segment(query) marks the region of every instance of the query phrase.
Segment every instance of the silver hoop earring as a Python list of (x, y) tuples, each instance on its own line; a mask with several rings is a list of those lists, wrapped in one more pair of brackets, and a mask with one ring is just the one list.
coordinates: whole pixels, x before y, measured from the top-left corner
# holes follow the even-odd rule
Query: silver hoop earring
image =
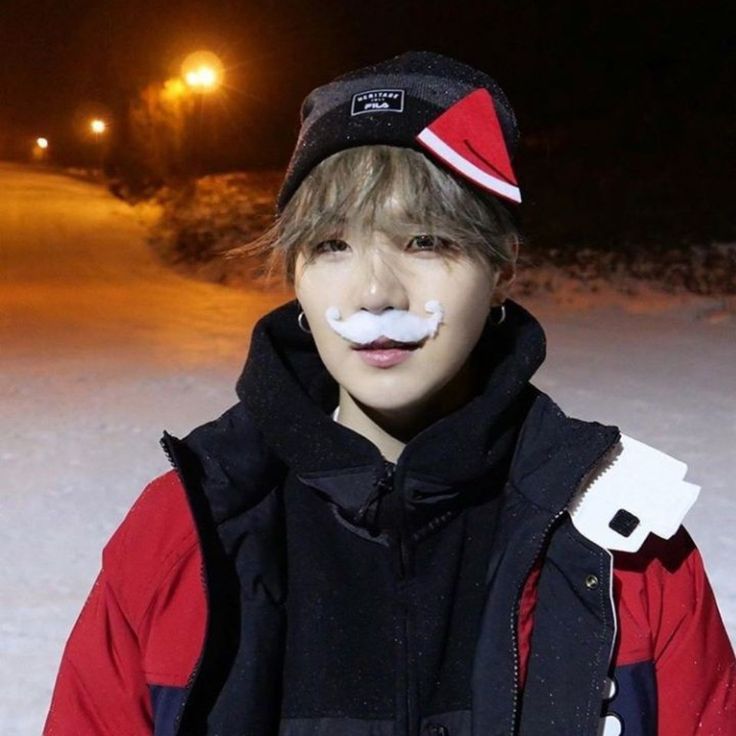
[(305, 314), (303, 310), (299, 312), (297, 320), (300, 328), (301, 329), (305, 332), (309, 334), (311, 334), (311, 330), (307, 327), (305, 327), (303, 323), (303, 319), (305, 316)]
[[(495, 321), (491, 320), (490, 322), (493, 326), (497, 326), (504, 322), (506, 317), (506, 313), (505, 304), (500, 304), (500, 318)], [(493, 307), (491, 307), (491, 314), (493, 310)]]

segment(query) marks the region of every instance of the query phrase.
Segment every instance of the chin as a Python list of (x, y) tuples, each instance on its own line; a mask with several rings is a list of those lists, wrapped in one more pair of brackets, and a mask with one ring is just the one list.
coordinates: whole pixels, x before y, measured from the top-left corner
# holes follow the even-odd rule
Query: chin
[(419, 390), (414, 381), (408, 391), (406, 386), (397, 385), (391, 388), (383, 387), (353, 391), (346, 387), (355, 401), (372, 410), (383, 413), (389, 414), (393, 412), (409, 412), (416, 411), (430, 399), (432, 393), (429, 389), (425, 391)]

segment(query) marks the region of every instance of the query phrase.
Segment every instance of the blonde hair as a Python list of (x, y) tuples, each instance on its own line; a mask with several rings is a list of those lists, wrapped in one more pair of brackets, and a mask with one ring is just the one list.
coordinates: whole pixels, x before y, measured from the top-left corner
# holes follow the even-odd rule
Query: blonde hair
[(408, 148), (383, 145), (367, 145), (343, 150), (328, 157), (311, 170), (273, 224), (255, 240), (231, 250), (227, 256), (244, 255), (267, 259), (268, 279), (277, 268), (289, 286), (293, 286), (297, 255), (318, 242), (338, 237), (347, 227), (384, 232), (394, 237), (428, 234), (440, 237), (452, 246), (444, 251), (450, 258), (463, 257), (487, 261), (493, 272), (501, 264), (515, 261), (515, 246), (522, 240), (519, 231), (509, 213), (496, 197), (486, 194), (453, 174), (441, 168), (420, 152)]

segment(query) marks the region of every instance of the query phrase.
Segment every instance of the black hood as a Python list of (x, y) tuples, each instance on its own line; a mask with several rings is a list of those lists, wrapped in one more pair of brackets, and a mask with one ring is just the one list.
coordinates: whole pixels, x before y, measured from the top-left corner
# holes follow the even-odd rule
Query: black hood
[[(254, 326), (249, 354), (237, 387), (238, 396), (272, 451), (305, 482), (325, 492), (344, 509), (354, 513), (370, 495), (371, 485), (383, 472), (387, 463), (376, 445), (357, 432), (334, 421), (331, 415), (338, 403), (339, 387), (321, 360), (312, 336), (299, 328), (297, 321), (300, 305), (294, 299), (265, 314)], [(483, 369), (480, 391), (464, 405), (427, 426), (408, 441), (396, 465), (397, 485), (404, 485), (410, 498), (412, 486), (420, 487), (423, 504), (447, 497), (447, 488), (459, 489), (491, 473), (506, 472), (516, 434), (534, 395), (529, 380), (544, 360), (546, 352), (545, 334), (539, 322), (519, 304), (507, 299), (505, 320), (500, 326), (487, 321), (474, 351)], [(365, 473), (367, 482), (361, 485), (360, 472)]]

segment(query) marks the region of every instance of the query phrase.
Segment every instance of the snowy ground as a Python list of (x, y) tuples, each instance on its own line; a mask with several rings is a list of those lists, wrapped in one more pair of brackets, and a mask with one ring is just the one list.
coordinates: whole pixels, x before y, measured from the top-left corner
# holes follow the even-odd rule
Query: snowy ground
[[(0, 163), (0, 402), (2, 511), (0, 732), (5, 736), (30, 736), (41, 731), (62, 647), (96, 573), (101, 548), (147, 480), (169, 468), (157, 442), (163, 428), (180, 435), (228, 407), (234, 399), (233, 386), (247, 351), (249, 334), (255, 319), (292, 295), (242, 292), (173, 275), (155, 262), (143, 242), (146, 213), (129, 209), (93, 184)], [(731, 532), (736, 522), (736, 320), (713, 301), (645, 295), (628, 299), (606, 292), (582, 297), (565, 284), (557, 294), (520, 300), (543, 322), (548, 334), (548, 360), (535, 379), (569, 414), (619, 425), (622, 430), (689, 463), (688, 478), (703, 487), (701, 498), (688, 518), (688, 527), (700, 547), (732, 639), (736, 639), (736, 583), (729, 568), (736, 556), (736, 542)]]

